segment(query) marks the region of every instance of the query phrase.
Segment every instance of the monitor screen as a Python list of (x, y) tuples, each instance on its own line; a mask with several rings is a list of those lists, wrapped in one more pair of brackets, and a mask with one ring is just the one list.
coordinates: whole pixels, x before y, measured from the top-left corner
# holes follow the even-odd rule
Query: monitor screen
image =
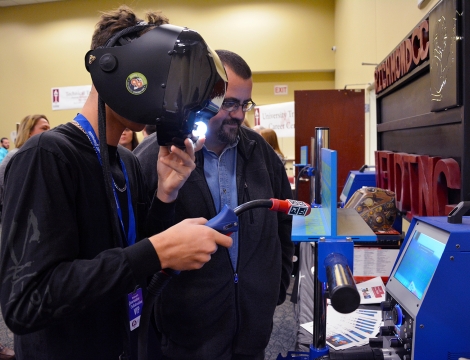
[(308, 146), (301, 146), (300, 149), (300, 158), (301, 156), (300, 163), (302, 165), (307, 165), (308, 163), (307, 156), (308, 158)]
[(342, 192), (340, 196), (340, 200), (344, 202), (348, 199), (348, 195), (351, 189), (353, 182), (354, 182), (355, 174), (351, 172), (349, 175)]
[(421, 300), (433, 276), (445, 248), (446, 244), (424, 233), (416, 230), (398, 266), (394, 276), (405, 288), (420, 300)]

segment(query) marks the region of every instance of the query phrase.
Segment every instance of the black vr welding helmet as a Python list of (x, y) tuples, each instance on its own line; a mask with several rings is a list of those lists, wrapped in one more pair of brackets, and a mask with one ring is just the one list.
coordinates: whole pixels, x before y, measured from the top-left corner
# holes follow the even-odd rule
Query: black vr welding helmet
[(223, 66), (217, 54), (211, 50), (199, 34), (193, 30), (168, 24), (159, 26), (136, 38), (137, 34), (149, 25), (143, 24), (122, 30), (107, 41), (105, 46), (89, 51), (85, 58), (86, 67), (90, 74), (101, 99), (120, 116), (137, 123), (156, 125), (158, 144), (164, 146), (174, 144), (182, 147), (185, 138), (190, 137), (198, 121), (206, 122), (220, 110), (225, 94), (227, 77)]

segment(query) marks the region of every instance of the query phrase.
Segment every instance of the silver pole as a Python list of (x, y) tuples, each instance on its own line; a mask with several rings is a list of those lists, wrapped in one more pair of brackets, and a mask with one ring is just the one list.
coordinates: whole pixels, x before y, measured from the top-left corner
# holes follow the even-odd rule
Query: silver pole
[[(316, 146), (315, 137), (311, 137), (310, 148), (310, 161), (311, 167), (315, 168), (315, 148)], [(309, 198), (310, 204), (313, 204), (315, 199), (315, 174), (311, 174), (313, 175), (310, 178), (310, 196)]]
[(315, 137), (316, 142), (315, 143), (314, 161), (313, 165), (315, 169), (314, 199), (316, 204), (322, 204), (321, 193), (321, 148), (329, 148), (329, 127), (316, 127), (315, 132), (316, 136)]

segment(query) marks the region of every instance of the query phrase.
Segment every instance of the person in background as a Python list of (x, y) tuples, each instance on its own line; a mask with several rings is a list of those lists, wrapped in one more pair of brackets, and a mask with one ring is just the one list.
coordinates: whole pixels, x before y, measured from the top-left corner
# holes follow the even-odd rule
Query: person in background
[(261, 130), (266, 128), (262, 127), (264, 126), (259, 125), (255, 125), (252, 129), (258, 133), (260, 133)]
[(6, 155), (4, 159), (0, 164), (0, 206), (3, 205), (4, 175), (6, 167), (10, 160), (29, 138), (37, 134), (39, 134), (45, 131), (50, 130), (50, 125), (48, 120), (46, 116), (41, 114), (27, 115), (20, 123), (18, 130), (17, 136), (15, 142), (15, 149), (13, 149)]
[(126, 148), (131, 151), (133, 151), (139, 144), (139, 142), (137, 138), (136, 132), (131, 130), (131, 129), (126, 128), (121, 135), (119, 142), (119, 146), (120, 145)]
[[(4, 320), (14, 334), (14, 349), (18, 360), (136, 359), (138, 328), (134, 329), (136, 305), (142, 300), (149, 278), (163, 269), (188, 270), (201, 268), (216, 250), (231, 245), (232, 239), (205, 225), (206, 219), (188, 219), (174, 225), (175, 200), (181, 187), (195, 167), (195, 151), (202, 147), (204, 140), (193, 143), (189, 138), (184, 141), (184, 149), (173, 146), (159, 148), (158, 160), (153, 165), (158, 174), (158, 188), (152, 199), (148, 198), (139, 163), (133, 154), (117, 145), (125, 128), (140, 132), (159, 109), (154, 100), (138, 104), (150, 113), (144, 120), (124, 117), (112, 107), (118, 106), (120, 95), (127, 96), (128, 88), (114, 88), (108, 84), (121, 79), (115, 72), (100, 83), (101, 94), (93, 80), (90, 93), (80, 113), (71, 121), (29, 139), (11, 160), (5, 175), (5, 191), (0, 260), (0, 302)], [(147, 23), (138, 18), (130, 8), (122, 5), (119, 9), (103, 13), (93, 34), (90, 54), (86, 55), (88, 64), (98, 55), (100, 46), (107, 46), (110, 37), (121, 45), (119, 49), (132, 58), (135, 49), (142, 49), (142, 42), (133, 40), (143, 37), (151, 40), (140, 62), (149, 78), (159, 75), (162, 70), (154, 66), (156, 56), (168, 56), (161, 48), (161, 32), (174, 29), (159, 30), (159, 26), (169, 22), (160, 12), (147, 13)], [(200, 66), (191, 61), (188, 71), (198, 71)], [(131, 109), (136, 107), (131, 98), (126, 105)], [(109, 51), (118, 54), (117, 50), (110, 46)], [(104, 104), (103, 95), (109, 100)]]
[(272, 129), (266, 129), (264, 128), (259, 131), (260, 134), (268, 143), (274, 150), (284, 165), (286, 164), (286, 160), (284, 155), (281, 150), (278, 143), (278, 140), (276, 132)]
[(153, 133), (157, 132), (156, 131), (156, 125), (146, 125), (142, 131), (143, 136), (144, 140), (146, 138)]
[[(264, 360), (264, 352), (270, 338), (273, 324), (273, 316), (276, 306), (284, 302), (290, 282), (294, 247), (291, 238), (292, 217), (284, 214), (272, 212), (266, 209), (253, 209), (239, 215), (239, 231), (232, 234), (233, 246), (228, 249), (220, 247), (212, 256), (212, 260), (199, 270), (182, 273), (171, 281), (157, 299), (155, 310), (158, 329), (161, 333), (162, 352), (165, 359), (225, 359)], [(255, 105), (252, 99), (252, 75), (248, 64), (237, 54), (224, 50), (216, 50), (227, 72), (228, 84), (225, 99), (219, 112), (209, 120), (204, 149), (196, 154), (196, 168), (180, 190), (176, 203), (176, 219), (180, 220), (197, 216), (212, 218), (227, 204), (232, 209), (251, 200), (276, 198), (281, 199), (290, 198), (292, 193), (285, 169), (272, 148), (260, 135), (242, 125), (246, 112), (251, 110)], [(151, 136), (134, 151), (140, 162), (146, 179), (155, 179), (154, 156), (151, 150), (158, 145), (156, 137)]]
[(5, 137), (2, 137), (0, 141), (0, 161), (1, 163), (6, 155), (7, 155), (9, 147), (9, 139)]

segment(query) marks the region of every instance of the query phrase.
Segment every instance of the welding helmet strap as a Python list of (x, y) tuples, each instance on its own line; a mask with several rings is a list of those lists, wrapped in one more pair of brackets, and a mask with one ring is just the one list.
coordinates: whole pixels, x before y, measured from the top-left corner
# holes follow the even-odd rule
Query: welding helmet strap
[[(130, 42), (136, 38), (136, 36), (130, 37), (131, 36), (123, 37), (126, 35), (140, 32), (146, 28), (153, 26), (157, 26), (154, 24), (148, 24), (144, 22), (142, 22), (137, 25), (123, 29), (114, 35), (109, 39), (107, 41), (104, 46), (98, 47), (99, 48), (108, 48), (116, 46), (116, 43), (119, 42), (119, 45), (124, 45)], [(121, 40), (126, 40), (122, 43)]]

